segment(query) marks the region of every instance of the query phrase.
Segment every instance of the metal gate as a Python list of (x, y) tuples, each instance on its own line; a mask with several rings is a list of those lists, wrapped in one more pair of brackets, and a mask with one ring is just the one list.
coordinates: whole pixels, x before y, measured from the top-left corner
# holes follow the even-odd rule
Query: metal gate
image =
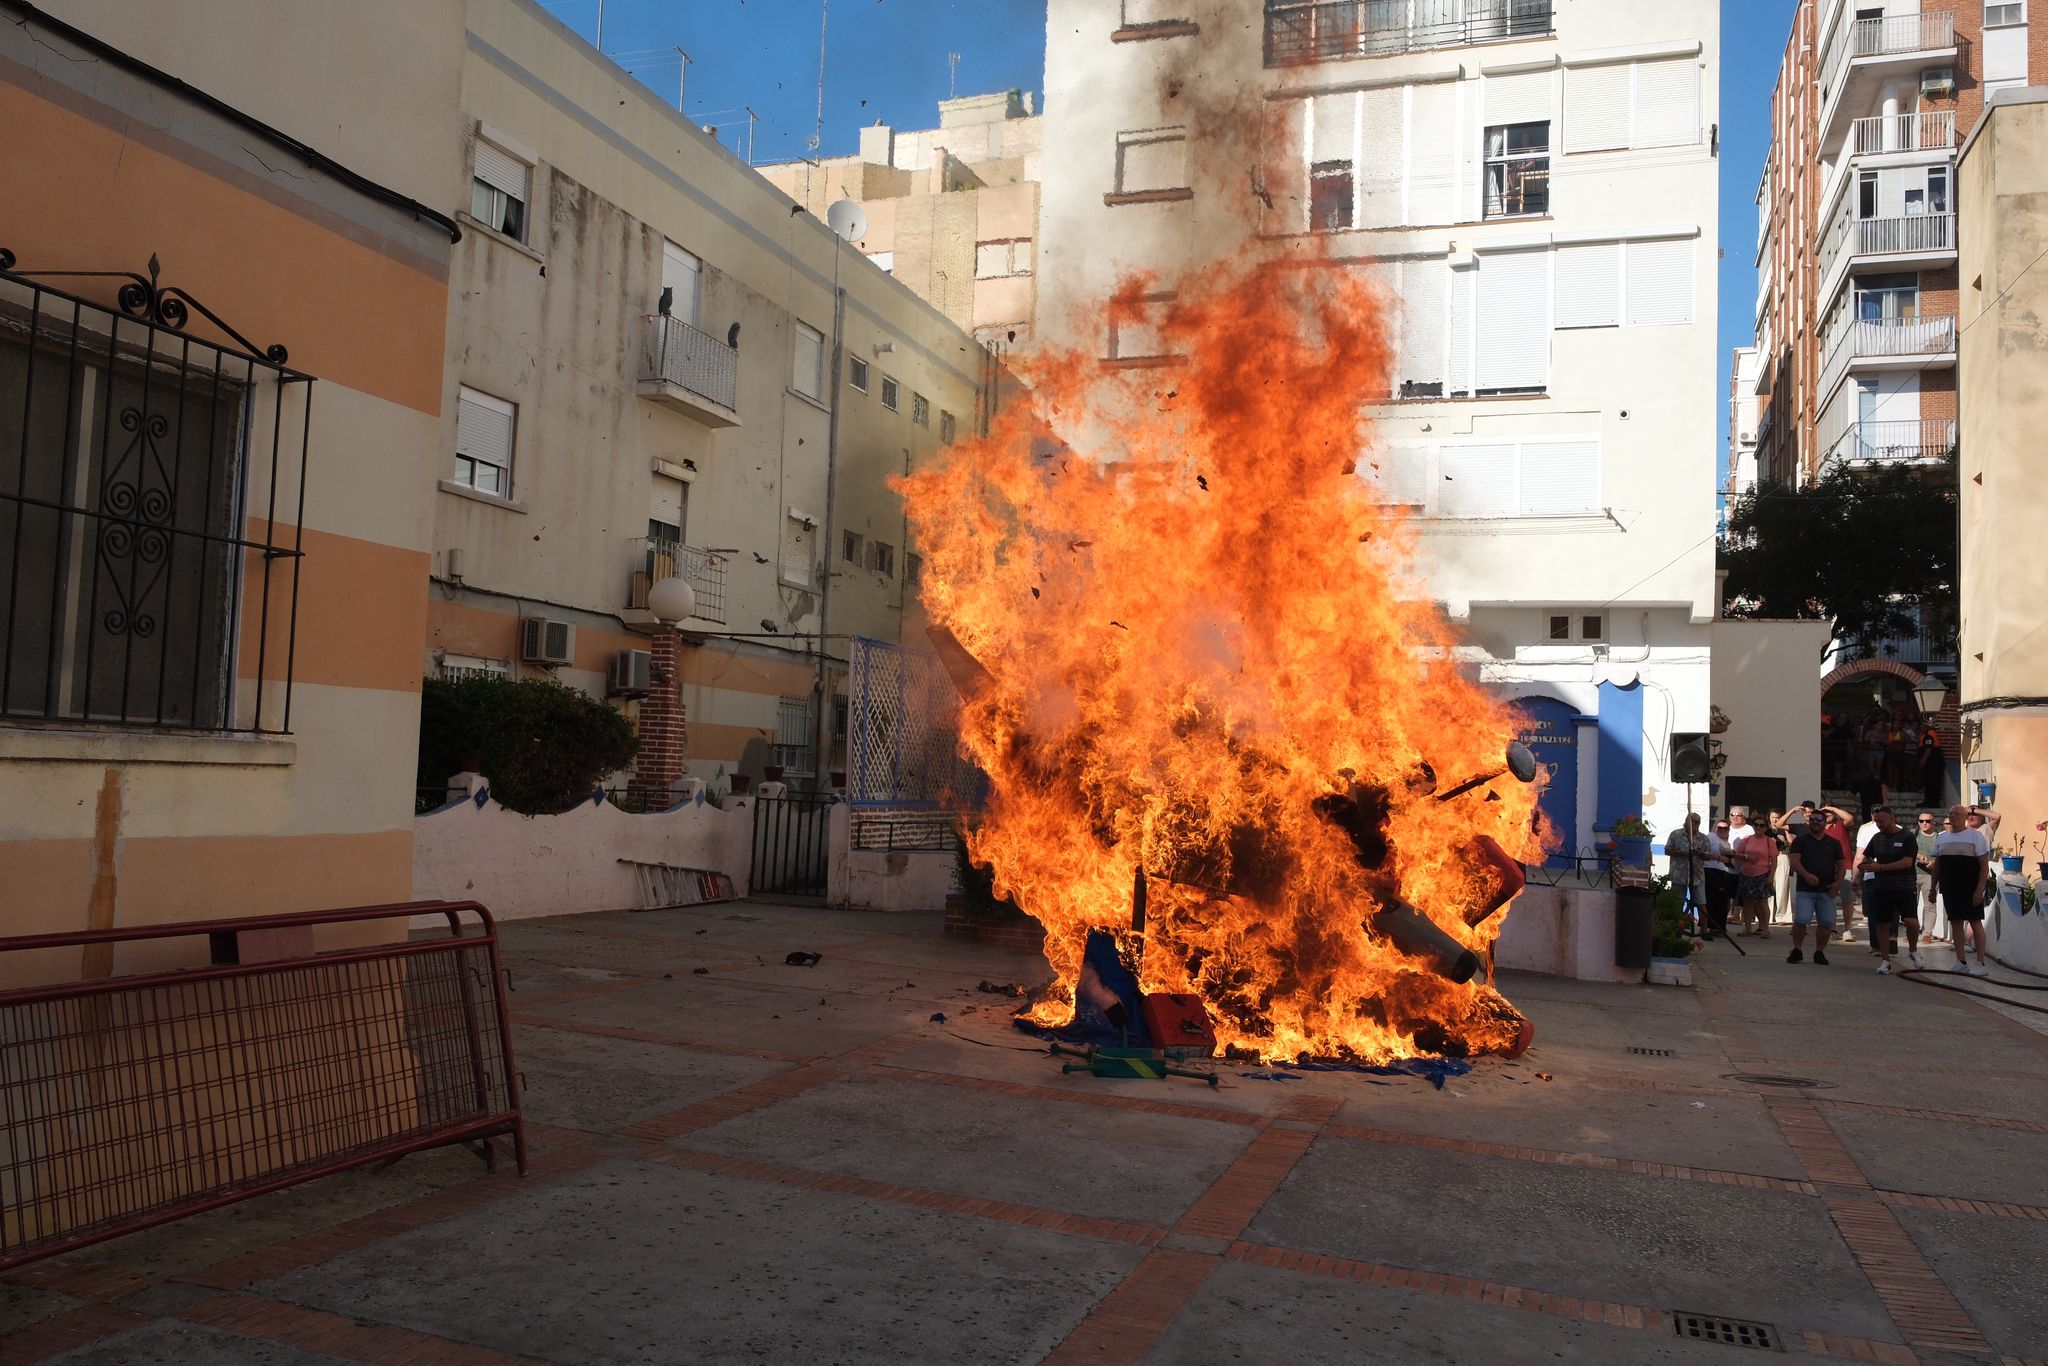
[(792, 795), (754, 800), (754, 836), (750, 883), (752, 894), (777, 893), (802, 896), (825, 896), (827, 889), (827, 834), (832, 797), (819, 795)]

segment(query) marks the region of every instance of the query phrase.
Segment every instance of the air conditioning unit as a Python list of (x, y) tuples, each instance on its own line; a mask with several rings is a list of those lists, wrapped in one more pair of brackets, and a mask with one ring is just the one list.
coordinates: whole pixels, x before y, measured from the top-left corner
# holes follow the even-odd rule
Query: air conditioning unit
[(575, 628), (572, 623), (541, 617), (527, 617), (522, 620), (522, 658), (525, 662), (552, 665), (569, 664), (574, 658)]
[(1940, 68), (1923, 72), (1920, 90), (1922, 97), (1953, 97), (1956, 92), (1956, 83), (1953, 68)]
[(610, 672), (608, 691), (609, 695), (644, 695), (652, 689), (651, 652), (643, 650), (621, 650), (615, 655)]

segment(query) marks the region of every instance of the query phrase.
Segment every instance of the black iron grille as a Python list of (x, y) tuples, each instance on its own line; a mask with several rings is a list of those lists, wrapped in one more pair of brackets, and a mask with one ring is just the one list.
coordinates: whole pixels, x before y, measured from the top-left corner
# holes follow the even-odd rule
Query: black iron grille
[[(312, 377), (286, 367), (283, 347), (260, 351), (185, 292), (160, 284), (154, 256), (146, 275), (121, 272), (15, 271), (13, 254), (0, 248), (0, 719), (278, 734), (289, 729)], [(116, 309), (42, 283), (59, 277), (112, 291)], [(194, 312), (241, 349), (186, 334)]]
[(1675, 1051), (1668, 1049), (1658, 1049), (1630, 1046), (1627, 1051), (1633, 1055), (1670, 1058), (1675, 1056)]
[(1673, 1311), (1676, 1335), (1683, 1338), (1779, 1352), (1783, 1348), (1772, 1325), (1685, 1312)]

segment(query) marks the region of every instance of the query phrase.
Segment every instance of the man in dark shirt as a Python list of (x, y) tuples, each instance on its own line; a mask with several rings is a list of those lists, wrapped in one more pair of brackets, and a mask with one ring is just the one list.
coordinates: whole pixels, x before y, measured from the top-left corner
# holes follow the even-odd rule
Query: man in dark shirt
[(1836, 896), (1844, 866), (1840, 844), (1810, 823), (1794, 827), (1796, 832), (1788, 854), (1793, 877), (1793, 946), (1785, 961), (1798, 964), (1802, 959), (1807, 924), (1817, 922), (1813, 963), (1823, 966), (1829, 964), (1824, 949), (1836, 925)]
[(1877, 971), (1887, 975), (1894, 972), (1898, 923), (1905, 923), (1912, 966), (1921, 966), (1917, 950), (1919, 928), (1915, 872), (1919, 849), (1915, 837), (1898, 825), (1890, 806), (1878, 805), (1872, 813), (1876, 828), (1858, 860), (1858, 869), (1870, 875), (1865, 885), (1865, 912), (1871, 923), (1881, 961)]

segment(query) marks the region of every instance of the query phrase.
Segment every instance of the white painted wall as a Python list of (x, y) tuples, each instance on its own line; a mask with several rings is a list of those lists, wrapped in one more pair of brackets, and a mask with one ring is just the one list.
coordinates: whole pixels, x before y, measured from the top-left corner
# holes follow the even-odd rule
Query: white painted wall
[(957, 859), (951, 851), (864, 850), (851, 848), (851, 808), (843, 803), (829, 808), (827, 898), (830, 905), (859, 910), (888, 911), (943, 911), (946, 895), (953, 890)]
[(2034, 882), (2037, 910), (2023, 916), (2018, 913), (2021, 875), (1995, 873), (2004, 903), (1988, 912), (1985, 922), (1991, 953), (1999, 963), (2037, 974), (2048, 974), (2048, 910), (2039, 909), (2048, 904), (2048, 881)]
[(1820, 733), (1822, 656), (1831, 633), (1827, 623), (1815, 621), (1723, 621), (1713, 623), (1712, 701), (1731, 717), (1730, 730), (1717, 737), (1728, 759), (1724, 775), (1785, 779), (1789, 803), (1820, 798)]
[(1615, 894), (1611, 889), (1531, 886), (1513, 901), (1494, 949), (1495, 968), (1597, 982), (1627, 982), (1641, 980), (1641, 970), (1614, 967)]

